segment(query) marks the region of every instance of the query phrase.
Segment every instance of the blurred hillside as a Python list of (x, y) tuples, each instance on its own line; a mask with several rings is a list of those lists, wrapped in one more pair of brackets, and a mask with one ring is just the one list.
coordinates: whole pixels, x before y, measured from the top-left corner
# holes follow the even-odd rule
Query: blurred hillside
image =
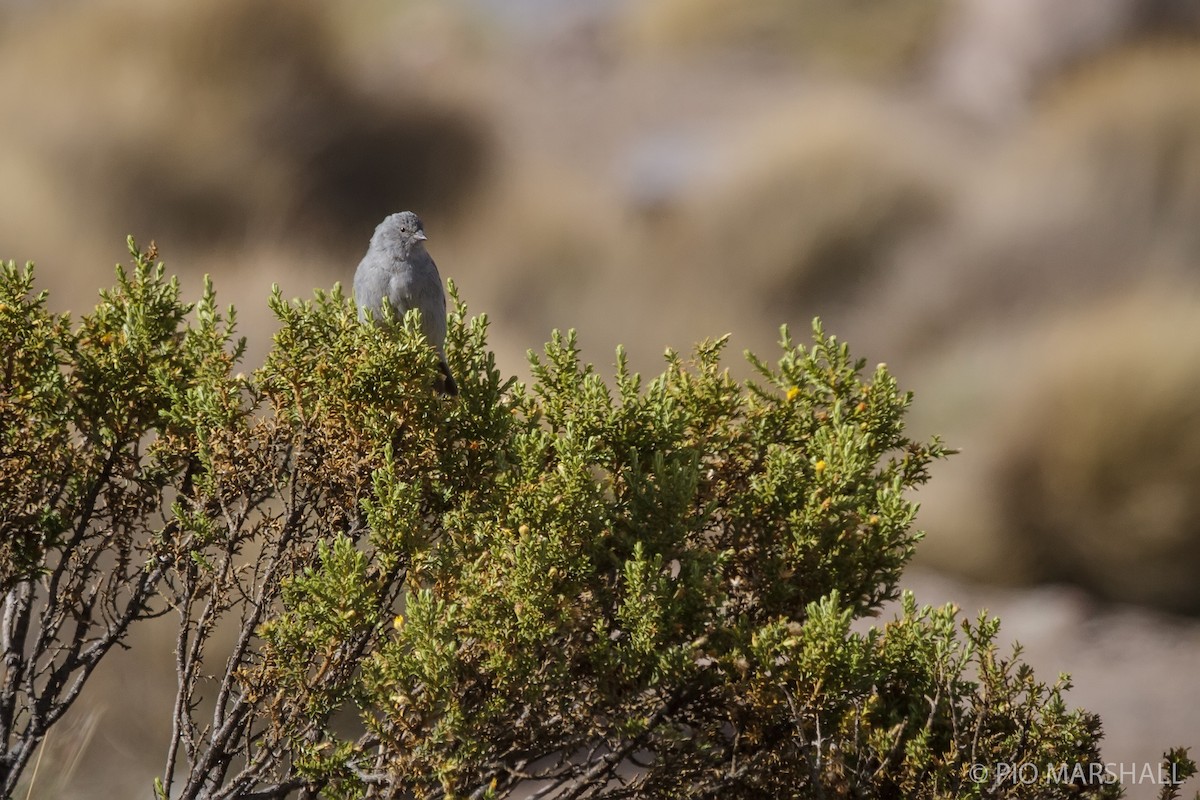
[[(732, 331), (734, 346), (771, 355), (782, 322), (802, 336), (814, 314), (870, 362), (885, 360), (917, 395), (913, 425), (963, 448), (923, 492), (921, 565), (968, 579), (1014, 584), (1073, 583), (1094, 599), (1196, 615), (1200, 603), (1200, 255), (1200, 5), (1182, 0), (756, 0), (738, 5), (709, 0), (418, 0), (322, 4), (309, 0), (214, 0), (201, 4), (124, 0), (17, 2), (0, 2), (0, 98), (9, 115), (0, 130), (0, 257), (34, 261), (56, 308), (81, 312), (110, 281), (127, 233), (154, 241), (194, 296), (204, 273), (213, 273), (220, 299), (238, 305), (253, 367), (270, 341), (265, 299), (273, 282), (291, 297), (349, 280), (375, 223), (405, 207), (423, 214), (433, 254), (474, 312), (488, 312), (502, 369), (523, 374), (525, 349), (540, 347), (554, 327), (577, 327), (587, 357), (605, 368), (623, 342), (636, 369), (657, 370), (663, 350)], [(1037, 606), (1017, 602), (1009, 631), (1037, 618)], [(1135, 746), (1137, 737), (1108, 722), (1115, 747)]]

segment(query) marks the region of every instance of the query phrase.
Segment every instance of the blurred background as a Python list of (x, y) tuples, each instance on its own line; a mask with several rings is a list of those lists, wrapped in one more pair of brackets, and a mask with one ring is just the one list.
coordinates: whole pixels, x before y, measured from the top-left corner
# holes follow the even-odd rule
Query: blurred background
[[(526, 375), (525, 350), (540, 347), (554, 327), (578, 329), (585, 356), (607, 372), (621, 342), (638, 370), (658, 372), (663, 351), (731, 332), (730, 370), (743, 375), (742, 348), (773, 356), (781, 323), (803, 340), (814, 314), (872, 364), (884, 360), (916, 396), (911, 426), (962, 449), (920, 494), (926, 539), (906, 580), (922, 601), (997, 612), (1043, 678), (1070, 671), (1077, 686), (1068, 699), (1103, 715), (1111, 762), (1155, 762), (1166, 745), (1200, 743), (1200, 689), (1191, 677), (1200, 659), (1200, 72), (1200, 5), (1192, 0), (422, 0), (395, 1), (215, 0), (195, 4), (138, 0), (0, 0), (0, 257), (33, 262), (56, 310), (88, 311), (125, 256), (125, 235), (153, 241), (192, 299), (211, 272), (221, 301), (238, 305), (251, 368), (264, 356), (273, 327), (265, 302), (272, 282), (293, 298), (349, 280), (376, 223), (393, 210), (420, 212), (443, 276), (455, 279), (472, 312), (487, 312), (502, 370)], [(161, 763), (173, 674), (169, 621), (106, 664), (67, 724), (53, 730), (34, 797), (144, 797)], [(1157, 787), (1139, 785), (1130, 797), (1154, 797)]]

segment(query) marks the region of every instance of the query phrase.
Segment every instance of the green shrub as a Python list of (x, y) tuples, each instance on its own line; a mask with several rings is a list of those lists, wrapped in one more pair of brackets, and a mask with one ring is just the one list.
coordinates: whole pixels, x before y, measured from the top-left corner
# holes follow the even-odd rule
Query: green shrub
[[(72, 701), (98, 659), (140, 618), (175, 615), (178, 696), (159, 797), (564, 797), (1037, 797), (1116, 796), (1119, 787), (1088, 779), (1027, 785), (979, 775), (972, 765), (1035, 764), (1044, 770), (1099, 763), (1100, 721), (1064, 704), (1065, 676), (1049, 686), (996, 648), (997, 620), (960, 621), (957, 608), (919, 608), (898, 582), (918, 539), (910, 494), (945, 447), (906, 438), (902, 421), (910, 400), (882, 364), (870, 373), (816, 323), (811, 346), (795, 345), (785, 331), (776, 366), (750, 356), (759, 378), (735, 383), (719, 365), (727, 341), (704, 342), (689, 360), (668, 352), (665, 373), (645, 385), (619, 355), (611, 385), (579, 360), (573, 334), (553, 336), (527, 386), (502, 377), (486, 344), (487, 318), (451, 314), (448, 353), (462, 396), (451, 402), (431, 391), (437, 364), (412, 315), (391, 329), (362, 325), (339, 287), (300, 304), (271, 299), (281, 325), (265, 365), (248, 378), (233, 373), (241, 349), (209, 286), (195, 307), (180, 302), (178, 285), (133, 244), (135, 266), (78, 326), (47, 314), (28, 270), (3, 270), (0, 416), (6, 493), (0, 497), (4, 568), (6, 674), (0, 693), (4, 791), (11, 794), (38, 743)], [(897, 617), (881, 626), (854, 625), (897, 599)], [(1182, 778), (1195, 769), (1182, 750), (1168, 755)]]

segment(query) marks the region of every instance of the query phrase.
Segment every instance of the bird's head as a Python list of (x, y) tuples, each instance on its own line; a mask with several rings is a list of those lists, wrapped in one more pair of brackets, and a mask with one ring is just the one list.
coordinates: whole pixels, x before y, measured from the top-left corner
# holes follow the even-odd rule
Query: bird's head
[(399, 247), (405, 251), (427, 239), (421, 220), (416, 214), (409, 210), (389, 215), (377, 227), (372, 239), (373, 243), (386, 244)]

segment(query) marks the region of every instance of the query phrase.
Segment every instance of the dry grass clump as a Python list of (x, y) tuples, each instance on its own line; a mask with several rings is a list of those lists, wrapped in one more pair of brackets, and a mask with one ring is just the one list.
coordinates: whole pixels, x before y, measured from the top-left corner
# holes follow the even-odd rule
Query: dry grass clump
[(1094, 234), (1097, 253), (1106, 253), (1115, 262), (1124, 254), (1112, 252), (1111, 245), (1122, 241), (1126, 247), (1192, 257), (1200, 255), (1200, 229), (1194, 223), (1200, 216), (1200, 45), (1145, 45), (1099, 61), (1064, 80), (1048, 94), (1035, 127), (1019, 156), (1044, 175), (1040, 189), (1061, 188), (1057, 194), (1076, 214), (1074, 231)]
[(1194, 290), (1176, 293), (1158, 291), (1116, 304), (1105, 304), (1068, 322), (1038, 341), (1026, 387), (1005, 414), (1007, 424), (995, 432), (1002, 448), (994, 479), (996, 513), (1021, 549), (1035, 554), (1034, 567), (1046, 579), (1075, 583), (1100, 596), (1191, 613), (1200, 611), (1200, 491), (1200, 296)]
[(438, 102), (409, 85), (385, 95), (363, 91), (346, 73), (328, 10), (318, 3), (277, 0), (220, 0), (199, 4), (161, 4), (130, 0), (108, 0), (91, 4), (72, 4), (34, 17), (4, 43), (0, 95), (8, 106), (24, 108), (27, 127), (4, 134), (4, 148), (47, 166), (45, 174), (25, 178), (54, 186), (53, 207), (37, 208), (30, 216), (61, 218), (73, 208), (78, 219), (95, 221), (107, 234), (133, 232), (177, 243), (210, 244), (256, 237), (303, 238), (320, 245), (370, 229), (382, 209), (415, 204), (433, 215), (451, 215), (478, 184), (489, 160), (489, 134), (480, 120), (466, 109)]
[(774, 319), (804, 320), (817, 313), (828, 315), (855, 299), (877, 277), (901, 244), (939, 219), (948, 200), (949, 152), (934, 158), (924, 130), (880, 105), (836, 97), (815, 99), (751, 126), (737, 142), (724, 167), (694, 188), (677, 213), (671, 233), (678, 253), (669, 262), (686, 266), (692, 281), (699, 275), (717, 298), (739, 296)]
[(732, 3), (721, 0), (652, 0), (634, 5), (624, 32), (635, 48), (649, 52), (701, 50), (716, 47), (749, 48), (796, 55), (813, 62), (858, 73), (886, 75), (913, 65), (934, 41), (947, 5), (943, 0), (887, 0), (869, 3), (848, 3), (843, 0), (760, 0), (750, 3)]
[(1200, 592), (1194, 579), (1200, 560), (1200, 406), (1200, 288), (1183, 283), (1150, 282), (1132, 291), (1091, 300), (1085, 308), (1065, 307), (1019, 324), (1013, 321), (956, 336), (912, 378), (920, 396), (912, 426), (920, 433), (935, 425), (963, 449), (944, 470), (937, 471), (922, 504), (921, 523), (930, 533), (917, 553), (919, 563), (982, 582), (1027, 585), (1049, 581), (1075, 584), (1102, 598), (1192, 614), (1200, 612)]
[(1062, 79), (1045, 95), (1030, 122), (993, 155), (983, 155), (981, 167), (964, 173), (962, 200), (940, 234), (904, 262), (888, 292), (924, 307), (902, 346), (919, 352), (1008, 318), (1019, 322), (1140, 284), (1149, 275), (1189, 278), (1200, 256), (1200, 202), (1200, 48), (1180, 45), (1136, 48), (1105, 58)]

